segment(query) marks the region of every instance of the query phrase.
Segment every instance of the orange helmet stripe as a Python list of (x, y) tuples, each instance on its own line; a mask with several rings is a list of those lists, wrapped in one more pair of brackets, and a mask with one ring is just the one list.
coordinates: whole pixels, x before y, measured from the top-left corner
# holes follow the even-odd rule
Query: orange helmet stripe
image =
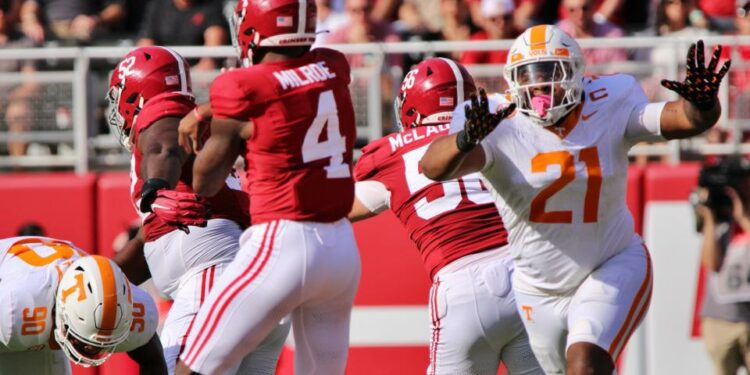
[(115, 272), (109, 260), (103, 256), (94, 255), (93, 257), (96, 262), (99, 269), (102, 281), (102, 313), (101, 324), (99, 328), (99, 333), (104, 335), (110, 333), (115, 327), (117, 307), (117, 287), (114, 272)]
[(532, 27), (530, 31), (530, 38), (529, 42), (530, 44), (530, 48), (532, 51), (537, 50), (542, 50), (546, 49), (546, 42), (547, 38), (546, 37), (547, 25), (538, 25)]

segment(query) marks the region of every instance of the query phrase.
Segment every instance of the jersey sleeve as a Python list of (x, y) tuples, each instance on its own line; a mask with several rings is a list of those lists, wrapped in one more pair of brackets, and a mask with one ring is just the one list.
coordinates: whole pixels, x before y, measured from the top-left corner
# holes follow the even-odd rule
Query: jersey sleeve
[(170, 93), (162, 97), (156, 97), (149, 101), (139, 113), (135, 123), (135, 138), (136, 143), (139, 134), (160, 120), (167, 117), (177, 117), (181, 118), (188, 114), (196, 105), (193, 99), (181, 94)]
[(115, 352), (128, 352), (140, 347), (149, 342), (156, 332), (159, 319), (158, 312), (154, 300), (148, 293), (134, 285), (130, 284), (133, 295), (133, 320), (131, 326), (130, 333), (126, 341), (116, 347)]
[(25, 351), (37, 347), (46, 347), (52, 333), (52, 326), (53, 322), (51, 308), (45, 304), (40, 304), (36, 302), (31, 293), (26, 292), (17, 285), (13, 286), (6, 285), (0, 288), (0, 325), (0, 353), (4, 352)]
[(623, 95), (619, 105), (624, 108), (629, 108), (630, 112), (628, 118), (624, 131), (624, 137), (628, 142), (631, 145), (644, 141), (661, 141), (665, 140), (661, 134), (660, 121), (661, 113), (665, 103), (649, 103), (647, 97), (639, 83), (635, 78), (629, 75), (621, 74), (612, 82), (623, 88), (622, 89)]
[(253, 73), (248, 69), (243, 68), (226, 72), (218, 76), (211, 85), (210, 90), (210, 104), (214, 118), (229, 118), (244, 121), (248, 120), (256, 114), (257, 110), (257, 101), (254, 94), (254, 90), (246, 85), (246, 81), (254, 81), (246, 75)]
[(390, 207), (390, 202), (391, 194), (384, 184), (378, 181), (371, 180), (369, 181), (360, 181), (355, 183), (355, 194), (357, 199), (371, 212), (376, 214), (382, 212)]

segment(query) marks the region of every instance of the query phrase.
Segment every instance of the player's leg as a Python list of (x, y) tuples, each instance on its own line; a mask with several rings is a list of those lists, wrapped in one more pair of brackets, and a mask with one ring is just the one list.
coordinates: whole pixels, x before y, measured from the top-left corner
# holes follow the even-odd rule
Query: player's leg
[(174, 372), (174, 367), (185, 343), (186, 336), (192, 328), (193, 320), (201, 305), (218, 279), (222, 269), (223, 264), (210, 266), (193, 274), (183, 276), (183, 280), (165, 320), (160, 336), (161, 343), (164, 349), (164, 356), (170, 373)]
[(186, 342), (185, 349), (180, 357), (192, 370), (202, 373), (222, 373), (237, 365), (241, 359), (255, 349), (260, 343), (299, 302), (300, 277), (304, 274), (302, 263), (293, 248), (280, 250), (285, 238), (299, 237), (299, 233), (289, 230), (289, 221), (276, 221), (257, 225), (252, 228), (249, 239), (245, 240), (235, 258), (227, 267), (201, 308)]
[(644, 246), (638, 241), (604, 263), (585, 279), (574, 295), (568, 313), (568, 325), (569, 329), (567, 349), (568, 374), (603, 374), (610, 375), (614, 369), (614, 363), (629, 339), (644, 317), (650, 302), (652, 283), (652, 272), (650, 259)]
[(276, 369), (281, 352), (291, 327), (291, 318), (287, 317), (282, 320), (264, 340), (249, 354), (243, 358), (236, 373), (238, 375), (252, 374), (265, 375), (272, 375), (276, 373)]
[(206, 227), (190, 227), (190, 234), (175, 230), (155, 240), (145, 243), (144, 252), (154, 283), (158, 290), (174, 299), (177, 299), (177, 291), (183, 281), (183, 276), (196, 273), (212, 265), (222, 263), (228, 263), (233, 259), (239, 248), (238, 240), (242, 230), (232, 221), (224, 219), (213, 219), (208, 221)]
[(305, 287), (304, 303), (292, 313), (295, 344), (295, 373), (305, 375), (315, 374), (326, 375), (344, 374), (348, 352), (351, 309), (358, 286), (360, 275), (360, 259), (351, 225), (348, 219), (329, 224), (313, 223), (305, 226), (306, 235), (304, 241), (307, 273), (303, 280)]
[(475, 279), (474, 283), (476, 292), (479, 315), (484, 331), (484, 338), (492, 345), (495, 353), (500, 353), (499, 357), (504, 363), (510, 375), (544, 375), (543, 371), (532, 351), (525, 329), (517, 310), (515, 296), (511, 286), (512, 262), (509, 258), (487, 264), (476, 265)]
[[(487, 258), (487, 254), (473, 254), (456, 261), (466, 265), (459, 266), (457, 262), (441, 270), (437, 275), (430, 291), (429, 308), (432, 330), (430, 350), (430, 363), (427, 369), (427, 374), (476, 374), (495, 373), (499, 366), (504, 346), (519, 336), (526, 337), (523, 326), (518, 316), (511, 290), (510, 276), (507, 264), (500, 256)], [(527, 341), (525, 341), (525, 349), (532, 362), (531, 368), (538, 368)], [(519, 363), (512, 373), (523, 373), (524, 364)]]
[(545, 296), (525, 293), (514, 286), (514, 291), (517, 309), (526, 330), (531, 348), (540, 366), (546, 374), (564, 374), (566, 369), (565, 354), (566, 338), (568, 333), (566, 324), (567, 312), (571, 296)]

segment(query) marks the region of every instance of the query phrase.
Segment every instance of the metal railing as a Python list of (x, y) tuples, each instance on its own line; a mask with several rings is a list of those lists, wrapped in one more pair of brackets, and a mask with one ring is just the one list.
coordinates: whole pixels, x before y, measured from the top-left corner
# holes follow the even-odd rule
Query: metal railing
[[(0, 156), (0, 168), (7, 169), (46, 167), (69, 167), (80, 173), (95, 169), (125, 167), (130, 159), (106, 130), (101, 116), (108, 72), (131, 47), (87, 47), (78, 48), (0, 49), (0, 60), (33, 61), (46, 65), (47, 69), (34, 73), (0, 73), (0, 149), (9, 142), (20, 142), (58, 145), (55, 153), (18, 156)], [(468, 51), (509, 49), (512, 40), (493, 41), (433, 42), (411, 42), (339, 45), (329, 46), (365, 62), (352, 67), (352, 95), (355, 106), (360, 144), (370, 141), (393, 129), (390, 103), (404, 73), (403, 67), (391, 65), (394, 58), (417, 53), (424, 57)], [(679, 78), (687, 47), (697, 38), (628, 37), (601, 39), (583, 39), (579, 41), (584, 50), (591, 48), (625, 48), (632, 56), (647, 55), (655, 48), (668, 56), (667, 60), (654, 63), (647, 59), (614, 62), (587, 67), (591, 73), (620, 71), (636, 76), (645, 86), (650, 85), (660, 100), (676, 98), (672, 93), (652, 85), (654, 80)], [(654, 145), (637, 145), (630, 154), (666, 156), (673, 162), (679, 161), (683, 152), (716, 153), (750, 152), (750, 143), (743, 143), (742, 132), (750, 127), (750, 111), (734, 110), (750, 107), (742, 98), (750, 98), (741, 90), (750, 88), (736, 86), (731, 73), (719, 93), (724, 109), (719, 125), (733, 136), (721, 144), (708, 143), (701, 139)], [(7, 121), (13, 116), (7, 114), (12, 98), (3, 99), (3, 95), (22, 84), (37, 84), (35, 99), (30, 100), (32, 125), (22, 130)], [(730, 47), (733, 60), (733, 71), (750, 70), (750, 62), (741, 61), (738, 47), (750, 46), (750, 36), (708, 36), (703, 38), (708, 46), (720, 44)], [(502, 65), (474, 65), (467, 67), (479, 85), (494, 90), (503, 90)], [(236, 52), (232, 46), (219, 47), (173, 47), (188, 59), (210, 57), (219, 59), (234, 58)], [(206, 100), (208, 87), (219, 71), (207, 72), (193, 72), (193, 86), (198, 100)]]

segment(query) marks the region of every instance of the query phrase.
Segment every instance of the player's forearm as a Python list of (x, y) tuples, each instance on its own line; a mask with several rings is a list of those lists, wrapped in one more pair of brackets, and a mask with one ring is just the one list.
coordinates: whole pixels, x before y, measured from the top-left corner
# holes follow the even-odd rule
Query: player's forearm
[(123, 248), (115, 254), (113, 259), (122, 270), (128, 279), (134, 284), (139, 285), (148, 280), (151, 276), (145, 257), (143, 250), (145, 244), (141, 228), (133, 239), (129, 240)]
[(145, 152), (143, 163), (145, 167), (143, 171), (143, 177), (144, 181), (154, 178), (162, 179), (167, 181), (172, 189), (175, 187), (181, 174), (183, 164), (187, 157), (185, 153), (176, 142), (174, 144), (166, 145), (160, 145)]
[(167, 366), (163, 354), (162, 346), (157, 335), (155, 334), (148, 343), (132, 351), (128, 352), (129, 357), (139, 364), (141, 375), (164, 375), (168, 374)]
[(210, 139), (196, 158), (193, 170), (193, 191), (200, 196), (207, 197), (212, 197), (219, 191), (224, 184), (227, 177), (231, 171), (237, 156), (236, 152), (233, 153), (227, 152), (232, 150), (223, 150), (223, 152), (217, 152), (217, 149), (222, 148)]
[(439, 137), (432, 142), (420, 162), (420, 166), (425, 176), (433, 180), (442, 181), (460, 177), (460, 168), (465, 160), (469, 153), (461, 152), (456, 145), (456, 140), (457, 134), (453, 134)]
[(701, 110), (697, 108), (691, 103), (683, 99), (666, 103), (661, 118), (661, 123), (662, 135), (668, 139), (679, 139), (691, 137), (700, 134), (714, 126), (718, 120), (721, 113), (721, 106), (718, 100), (712, 108), (705, 110)]

